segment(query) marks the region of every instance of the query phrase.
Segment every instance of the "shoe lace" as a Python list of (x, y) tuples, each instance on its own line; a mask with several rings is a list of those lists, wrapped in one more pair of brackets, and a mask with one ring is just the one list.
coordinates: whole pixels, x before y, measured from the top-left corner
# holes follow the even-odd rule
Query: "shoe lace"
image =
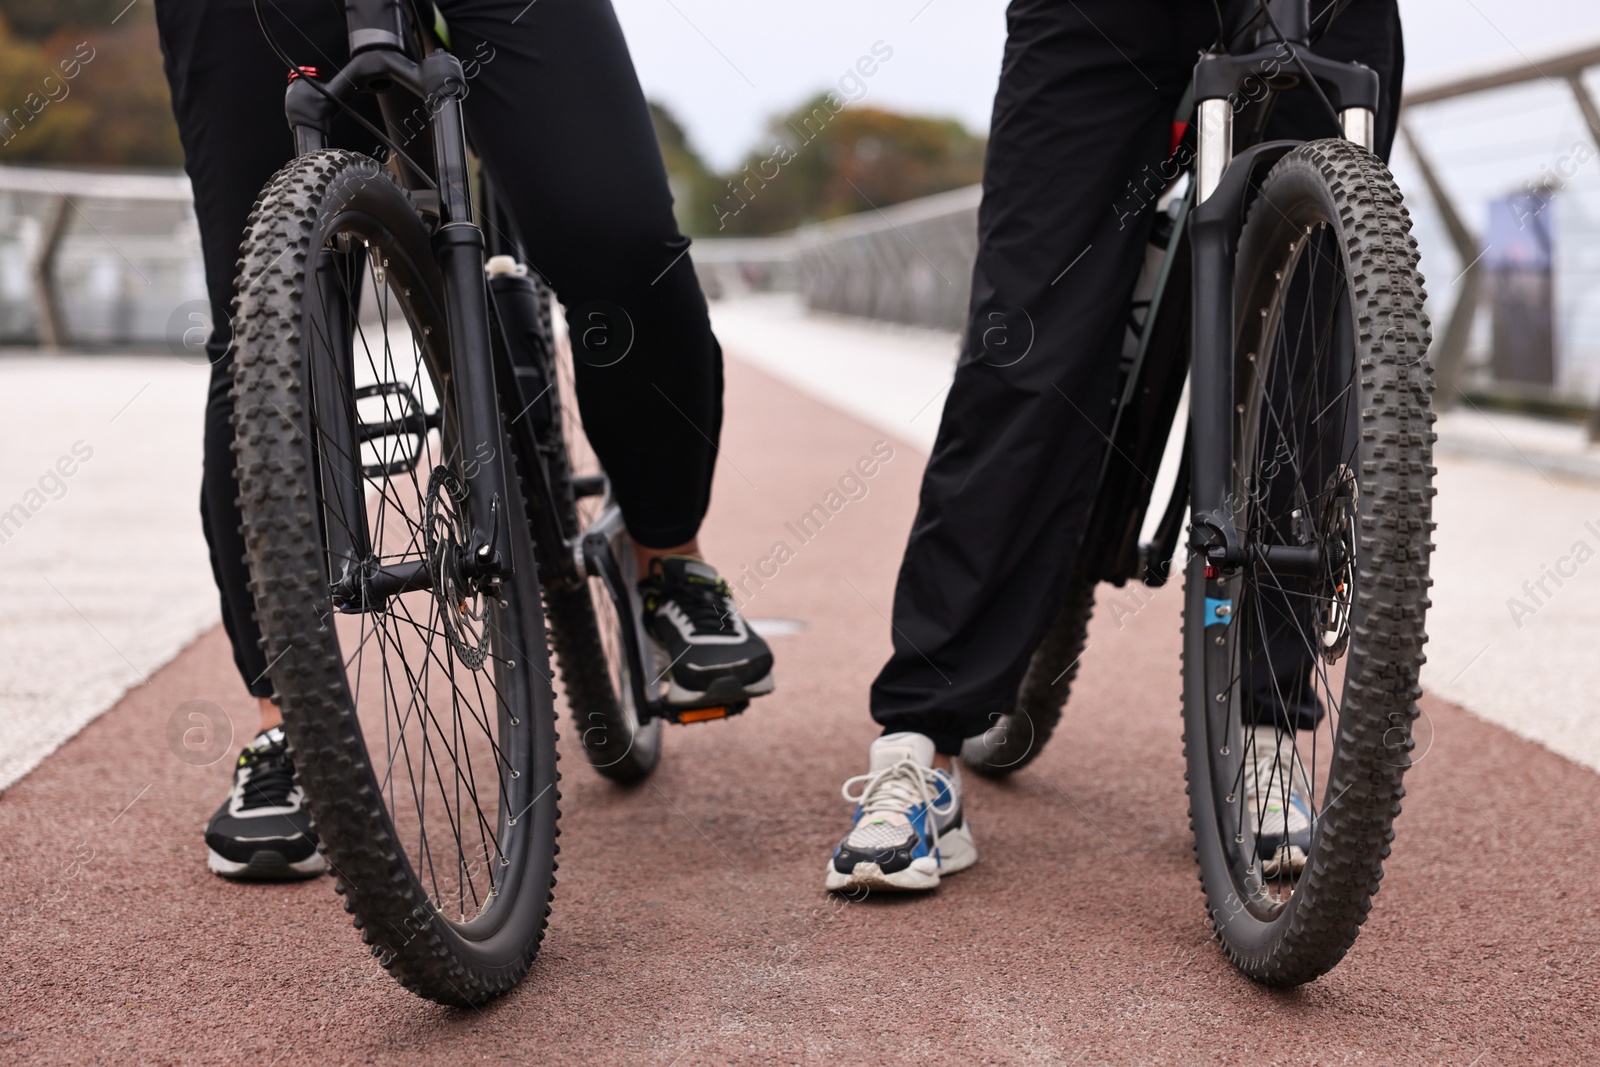
[[(956, 804), (956, 791), (951, 777), (943, 771), (927, 767), (908, 757), (878, 771), (852, 777), (844, 782), (840, 792), (843, 798), (859, 806), (861, 818), (877, 814), (892, 813), (907, 816), (914, 807), (922, 804), (931, 815), (938, 816), (949, 814)], [(938, 850), (938, 818), (928, 818), (929, 849)], [(943, 786), (949, 800), (942, 808), (934, 801)], [(860, 786), (859, 791), (851, 792), (855, 786)]]
[(727, 603), (732, 594), (725, 581), (719, 579), (715, 585), (676, 585), (662, 592), (662, 598), (674, 602), (688, 619), (696, 636), (720, 636), (734, 633), (736, 629), (733, 623), (734, 613)]
[(241, 766), (250, 767), (252, 772), (243, 790), (243, 797), (239, 805), (240, 810), (286, 806), (294, 787), (294, 769), (285, 747), (280, 744), (273, 744), (259, 749), (246, 749), (241, 758)]
[(1252, 757), (1246, 765), (1245, 793), (1255, 799), (1258, 812), (1273, 804), (1278, 804), (1287, 816), (1296, 797), (1309, 806), (1310, 787), (1292, 737), (1289, 733), (1278, 735), (1275, 730), (1263, 729), (1251, 743)]

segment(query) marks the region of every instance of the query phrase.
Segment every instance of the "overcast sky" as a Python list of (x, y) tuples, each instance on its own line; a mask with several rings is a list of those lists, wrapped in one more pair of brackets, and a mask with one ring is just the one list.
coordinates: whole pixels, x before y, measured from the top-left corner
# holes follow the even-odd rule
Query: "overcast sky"
[[(866, 83), (863, 100), (898, 110), (956, 116), (979, 131), (986, 128), (1004, 39), (1004, 0), (615, 0), (647, 94), (668, 104), (684, 123), (694, 143), (715, 167), (730, 167), (759, 137), (767, 116), (790, 107), (810, 93), (834, 86), (845, 71), (879, 42), (894, 53)], [(1600, 42), (1600, 4), (1595, 0), (1400, 0), (1407, 38), (1407, 85), (1417, 86), (1457, 73), (1516, 62)]]

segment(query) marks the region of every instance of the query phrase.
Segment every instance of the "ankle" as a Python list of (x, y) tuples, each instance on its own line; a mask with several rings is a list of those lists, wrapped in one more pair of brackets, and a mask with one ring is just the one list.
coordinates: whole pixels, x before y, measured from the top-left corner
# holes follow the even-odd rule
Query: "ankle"
[(637, 575), (640, 579), (650, 576), (651, 566), (655, 560), (669, 556), (686, 556), (698, 559), (703, 559), (697, 537), (677, 546), (665, 548), (649, 548), (634, 542), (632, 546)]
[(281, 725), (282, 721), (281, 710), (270, 698), (260, 698), (258, 702), (259, 708), (259, 725), (258, 730), (267, 730)]

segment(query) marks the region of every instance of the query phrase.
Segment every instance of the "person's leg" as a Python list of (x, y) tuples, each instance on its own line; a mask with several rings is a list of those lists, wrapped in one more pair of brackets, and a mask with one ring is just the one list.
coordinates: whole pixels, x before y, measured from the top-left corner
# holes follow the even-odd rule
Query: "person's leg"
[(730, 702), (770, 692), (772, 656), (764, 641), (740, 620), (727, 585), (701, 558), (696, 536), (709, 504), (722, 416), (722, 360), (684, 237), (677, 228), (663, 159), (621, 29), (609, 0), (566, 0), (529, 5), (525, 0), (441, 0), (455, 51), (467, 65), (469, 90), (465, 107), (475, 145), (516, 223), (531, 265), (549, 282), (566, 308), (584, 429), (611, 482), (638, 554), (647, 629), (664, 647), (670, 668), (669, 699), (680, 705)]
[[(260, 703), (265, 727), (275, 725), (277, 716), (248, 584), (232, 443), (230, 317), (239, 248), (251, 206), (267, 181), (294, 153), (283, 109), (285, 70), (264, 39), (249, 0), (157, 0), (156, 15), (172, 101), (192, 185), (213, 325), (206, 349), (212, 365), (205, 418), (201, 510), (223, 621), (242, 680)], [(297, 61), (333, 66), (346, 52), (344, 23), (335, 10), (315, 0), (279, 0), (263, 7), (269, 26)]]
[(923, 483), (918, 511), (898, 580), (893, 611), (893, 655), (873, 683), (870, 710), (885, 732), (871, 747), (868, 774), (847, 783), (846, 794), (857, 801), (854, 827), (830, 856), (825, 883), (830, 890), (928, 889), (978, 859), (951, 757), (996, 714), (1012, 710), (1026, 660), (1055, 612), (1075, 555), (1102, 454), (1129, 299), (1145, 250), (1169, 154), (1173, 113), (1190, 76), (1195, 51), (1215, 35), (1210, 9), (1176, 0), (1014, 1), (1008, 10), (1008, 38), (990, 134), (967, 335)]
[[(235, 284), (236, 262), (250, 207), (273, 173), (292, 157), (292, 141), (283, 112), (285, 70), (263, 38), (249, 0), (157, 0), (156, 14), (173, 106), (193, 188), (213, 326), (206, 348), (212, 366), (205, 418), (201, 513), (224, 624), (241, 678), (258, 703), (260, 731), (240, 755), (231, 792), (207, 825), (208, 863), (213, 872), (232, 878), (286, 879), (313, 876), (324, 868), (293, 782), (293, 766), (287, 753), (248, 586), (233, 452), (229, 311)], [(346, 50), (345, 27), (336, 10), (315, 0), (277, 0), (263, 7), (273, 31), (300, 63), (333, 66)]]
[(609, 0), (574, 0), (528, 5), (525, 0), (450, 0), (442, 4), (457, 54), (476, 60), (466, 107), (473, 138), (498, 189), (517, 221), (532, 266), (550, 283), (569, 314), (580, 405), (587, 434), (612, 482), (634, 540), (662, 551), (692, 542), (707, 509), (722, 415), (722, 359), (688, 252), (689, 241), (677, 231), (665, 169), (627, 47)]
[(893, 654), (872, 686), (871, 713), (887, 732), (914, 731), (930, 736), (945, 755), (1011, 709), (1029, 655), (1055, 612), (1076, 553), (1104, 448), (1129, 296), (1143, 259), (1176, 107), (1191, 75), (1195, 53), (1216, 35), (1211, 7), (1172, 0), (1062, 4), (1047, 0), (1016, 0), (1008, 9), (1008, 38), (989, 140), (968, 330), (922, 489), (894, 600)]

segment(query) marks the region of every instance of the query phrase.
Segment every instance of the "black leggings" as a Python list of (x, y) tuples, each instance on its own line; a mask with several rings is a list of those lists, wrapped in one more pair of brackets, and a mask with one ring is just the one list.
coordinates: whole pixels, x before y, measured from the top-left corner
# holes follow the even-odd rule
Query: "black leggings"
[[(1213, 5), (1184, 0), (1013, 0), (1008, 9), (1008, 37), (989, 137), (968, 330), (924, 480), (893, 603), (893, 655), (871, 687), (871, 714), (886, 730), (923, 732), (946, 754), (1011, 711), (1030, 656), (1060, 607), (1103, 458), (1128, 307), (1151, 231), (1154, 198), (1143, 193), (1171, 150), (1172, 121), (1200, 51), (1217, 36)], [(1355, 0), (1314, 49), (1334, 59), (1359, 59), (1379, 72), (1382, 88), (1376, 148), (1386, 158), (1394, 135), (1403, 59), (1396, 0)], [(1270, 138), (1337, 136), (1339, 131), (1311, 94), (1297, 90), (1277, 102), (1267, 132)], [(1303, 727), (1320, 713), (1308, 692), (1300, 706), (1276, 709)]]
[[(472, 139), (519, 228), (530, 261), (569, 309), (620, 308), (633, 332), (633, 345), (622, 360), (577, 361), (577, 391), (588, 437), (612, 480), (633, 539), (648, 547), (671, 547), (693, 539), (707, 508), (722, 414), (722, 363), (698, 282), (673, 216), (671, 194), (644, 98), (610, 0), (438, 0), (470, 79), (465, 109)], [(283, 108), (286, 72), (266, 43), (249, 0), (157, 0), (156, 10), (166, 69), (195, 199), (214, 325), (208, 345), (213, 367), (206, 415), (202, 519), (237, 665), (252, 695), (271, 696), (244, 560), (233, 455), (229, 313), (239, 247), (251, 205), (264, 185), (294, 154)], [(348, 44), (341, 6), (325, 0), (260, 0), (270, 31), (295, 62), (331, 71), (347, 58)], [(346, 119), (334, 127), (335, 144), (372, 151), (374, 137)]]

